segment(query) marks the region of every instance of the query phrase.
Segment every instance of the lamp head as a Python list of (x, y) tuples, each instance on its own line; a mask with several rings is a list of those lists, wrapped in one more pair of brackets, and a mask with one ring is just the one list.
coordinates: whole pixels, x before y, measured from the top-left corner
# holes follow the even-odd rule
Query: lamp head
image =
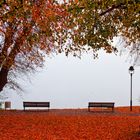
[(131, 66), (129, 68), (129, 73), (132, 74), (134, 73), (134, 68), (135, 67)]

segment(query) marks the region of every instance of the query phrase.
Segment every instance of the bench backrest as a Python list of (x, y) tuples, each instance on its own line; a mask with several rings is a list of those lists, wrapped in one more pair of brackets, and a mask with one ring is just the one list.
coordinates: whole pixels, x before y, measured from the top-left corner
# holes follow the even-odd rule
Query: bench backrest
[(114, 107), (114, 102), (89, 102), (89, 107)]
[(23, 102), (23, 106), (26, 107), (50, 107), (50, 102)]

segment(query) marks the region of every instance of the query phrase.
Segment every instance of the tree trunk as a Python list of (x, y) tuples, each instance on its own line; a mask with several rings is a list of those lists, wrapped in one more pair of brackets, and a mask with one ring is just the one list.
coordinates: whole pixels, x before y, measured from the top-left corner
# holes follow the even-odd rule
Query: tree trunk
[[(32, 26), (28, 26), (31, 28), (24, 28), (24, 29), (21, 35), (16, 39), (16, 44), (15, 42), (14, 46), (8, 56), (6, 56), (5, 61), (3, 58), (3, 62), (0, 63), (0, 92), (2, 91), (4, 87), (8, 82), (8, 73), (13, 65), (14, 65), (15, 61), (15, 59), (18, 53), (20, 53), (20, 49), (24, 42), (26, 37), (27, 37), (30, 32)], [(5, 52), (8, 50), (6, 49), (4, 52)], [(10, 41), (9, 41), (10, 43), (12, 42)]]
[(8, 71), (7, 69), (3, 68), (2, 68), (0, 72), (0, 93), (2, 91), (4, 87), (7, 83)]

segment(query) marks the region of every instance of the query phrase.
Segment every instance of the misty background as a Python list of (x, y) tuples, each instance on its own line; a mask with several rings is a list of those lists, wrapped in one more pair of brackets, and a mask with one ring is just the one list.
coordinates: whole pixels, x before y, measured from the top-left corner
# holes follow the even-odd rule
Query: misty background
[[(101, 50), (98, 59), (93, 59), (91, 54), (84, 54), (81, 59), (72, 56), (66, 57), (64, 54), (48, 57), (47, 56), (45, 66), (43, 69), (39, 69), (37, 73), (30, 75), (30, 80), (26, 79), (20, 82), (22, 86), (24, 91), (20, 93), (12, 90), (5, 90), (1, 93), (3, 97), (9, 97), (5, 99), (1, 99), (1, 101), (11, 101), (12, 109), (23, 109), (23, 101), (50, 101), (51, 108), (87, 108), (88, 102), (93, 101), (99, 101), (115, 102), (115, 106), (129, 106), (130, 100), (130, 75), (128, 70), (130, 65), (126, 58), (119, 55), (111, 54), (107, 54)], [(140, 79), (140, 67), (136, 66), (135, 71), (133, 75), (133, 105), (140, 105), (140, 85), (139, 87)]]

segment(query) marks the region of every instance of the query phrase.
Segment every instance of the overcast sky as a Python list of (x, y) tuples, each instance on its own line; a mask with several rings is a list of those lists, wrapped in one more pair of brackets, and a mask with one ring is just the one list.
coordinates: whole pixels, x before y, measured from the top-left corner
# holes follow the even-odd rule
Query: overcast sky
[[(72, 57), (66, 57), (62, 54), (51, 58), (47, 58), (46, 62), (46, 66), (40, 72), (35, 74), (36, 75), (31, 76), (31, 83), (25, 82), (23, 84), (24, 92), (22, 98), (15, 92), (11, 91), (7, 94), (10, 97), (6, 100), (12, 101), (12, 108), (17, 109), (22, 109), (22, 105), (23, 101), (50, 101), (51, 105), (51, 108), (83, 108), (87, 107), (89, 101), (99, 101), (115, 102), (115, 106), (129, 106), (130, 100), (130, 75), (128, 71), (130, 64), (125, 61), (127, 59), (113, 54), (107, 54), (102, 51), (99, 55), (99, 59), (94, 60), (90, 55), (86, 55), (81, 59), (76, 58)], [(140, 96), (140, 85), (139, 87), (140, 79), (140, 67), (135, 67), (135, 72), (133, 75), (133, 105), (138, 105), (140, 104), (139, 100)]]

